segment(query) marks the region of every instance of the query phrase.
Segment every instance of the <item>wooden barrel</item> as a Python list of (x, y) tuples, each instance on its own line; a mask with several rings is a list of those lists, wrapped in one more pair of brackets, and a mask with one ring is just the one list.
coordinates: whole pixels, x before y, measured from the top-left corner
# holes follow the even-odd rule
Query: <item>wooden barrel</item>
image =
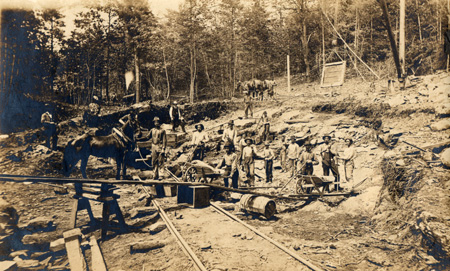
[(274, 201), (266, 197), (261, 196), (257, 196), (250, 194), (246, 194), (241, 197), (239, 204), (241, 208), (242, 209), (249, 212), (259, 214), (264, 216), (268, 219), (270, 219), (275, 213), (276, 209), (276, 205)]

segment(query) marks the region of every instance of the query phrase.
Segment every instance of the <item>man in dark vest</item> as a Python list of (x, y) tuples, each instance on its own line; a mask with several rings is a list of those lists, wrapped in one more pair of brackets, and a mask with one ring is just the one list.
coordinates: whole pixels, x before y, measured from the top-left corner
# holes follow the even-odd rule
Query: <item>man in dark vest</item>
[(185, 128), (185, 122), (183, 117), (181, 114), (180, 107), (179, 109), (177, 101), (174, 101), (170, 107), (169, 112), (170, 117), (171, 119), (172, 127), (172, 131), (174, 132), (177, 126), (181, 126), (183, 132), (186, 133)]

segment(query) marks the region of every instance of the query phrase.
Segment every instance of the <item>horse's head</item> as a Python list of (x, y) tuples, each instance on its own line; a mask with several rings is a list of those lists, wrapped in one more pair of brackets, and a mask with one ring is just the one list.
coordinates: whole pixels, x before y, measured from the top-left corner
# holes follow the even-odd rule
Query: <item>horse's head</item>
[(138, 123), (136, 119), (129, 119), (122, 127), (122, 129), (121, 129), (125, 136), (127, 136), (130, 140), (134, 141), (134, 136), (135, 132), (138, 128)]

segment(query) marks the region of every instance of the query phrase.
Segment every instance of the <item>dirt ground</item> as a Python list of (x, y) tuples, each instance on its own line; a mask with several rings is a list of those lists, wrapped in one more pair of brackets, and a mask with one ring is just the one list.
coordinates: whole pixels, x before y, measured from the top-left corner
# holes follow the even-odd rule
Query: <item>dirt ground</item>
[[(270, 146), (277, 153), (281, 145), (281, 136), (309, 137), (315, 145), (321, 144), (323, 135), (331, 134), (335, 143), (342, 147), (344, 137), (354, 138), (357, 153), (353, 182), (342, 183), (347, 192), (353, 187), (357, 194), (349, 197), (326, 197), (310, 202), (295, 200), (276, 200), (277, 213), (269, 220), (236, 209), (237, 193), (225, 193), (215, 202), (244, 221), (295, 252), (312, 263), (326, 270), (449, 270), (450, 232), (450, 186), (449, 169), (441, 162), (444, 148), (448, 148), (449, 130), (436, 127), (440, 121), (449, 121), (446, 107), (450, 78), (443, 73), (424, 77), (404, 90), (390, 91), (384, 81), (364, 82), (354, 79), (337, 88), (329, 89), (313, 84), (294, 84), (293, 92), (283, 92), (286, 86), (278, 84), (276, 101), (256, 102), (255, 117), (266, 111), (271, 119), (271, 130), (278, 134)], [(73, 188), (68, 184), (68, 194), (61, 194), (58, 188), (44, 184), (0, 182), (0, 261), (15, 261), (22, 270), (69, 270), (69, 263), (64, 249), (54, 252), (49, 251), (49, 243), (62, 237), (62, 233), (69, 229), (69, 220), (72, 203)], [(156, 199), (165, 210), (175, 226), (208, 270), (308, 270), (304, 265), (240, 224), (215, 211), (210, 207), (196, 209), (176, 203), (176, 196)], [(123, 233), (109, 231), (107, 240), (100, 240), (100, 245), (108, 270), (195, 270), (193, 263), (181, 250), (176, 240), (163, 225), (155, 231), (155, 225), (164, 224), (155, 207), (146, 205), (146, 193), (138, 186), (120, 185), (116, 193), (120, 196), (119, 203), (130, 231)], [(28, 131), (0, 139), (0, 173), (5, 174), (30, 175), (61, 177), (62, 152), (47, 150), (38, 140), (22, 144), (35, 132)], [(87, 174), (91, 178), (114, 178), (114, 161), (90, 157)], [(99, 223), (90, 226), (86, 211), (80, 211), (77, 222), (87, 241), (93, 235), (100, 239)], [(241, 108), (213, 120), (201, 120), (207, 129), (244, 115)], [(143, 252), (134, 252), (129, 249), (133, 244), (158, 240), (164, 243), (163, 247)], [(64, 146), (68, 140), (84, 133), (84, 127), (72, 127), (61, 135), (59, 145)], [(295, 194), (295, 182), (290, 182), (282, 192), (279, 188), (258, 189), (258, 192), (286, 195)], [(283, 186), (289, 179), (288, 173), (282, 173), (276, 159), (273, 187)], [(222, 153), (212, 151), (207, 154), (207, 161), (213, 164), (218, 162)], [(93, 202), (92, 206), (95, 218), (101, 219), (101, 205)], [(262, 161), (256, 160), (256, 173), (263, 178), (264, 170)], [(422, 148), (437, 144), (430, 152), (421, 152), (404, 141)], [(91, 260), (88, 244), (82, 242), (82, 248), (89, 264)], [(143, 171), (130, 168), (128, 175), (142, 175)], [(321, 175), (321, 164), (315, 166), (315, 174)], [(256, 186), (268, 186), (262, 179), (256, 181)], [(217, 136), (217, 129), (211, 129), (210, 136)], [(80, 171), (76, 170), (72, 176), (81, 177)], [(292, 125), (286, 121), (300, 120)]]

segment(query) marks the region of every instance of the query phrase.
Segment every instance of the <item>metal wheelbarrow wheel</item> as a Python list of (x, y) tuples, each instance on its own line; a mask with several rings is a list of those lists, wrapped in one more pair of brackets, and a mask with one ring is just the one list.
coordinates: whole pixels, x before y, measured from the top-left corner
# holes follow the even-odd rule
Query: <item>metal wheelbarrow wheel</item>
[(198, 175), (198, 173), (197, 168), (196, 168), (192, 166), (188, 168), (185, 173), (185, 177), (187, 182), (195, 182), (199, 180)]
[(309, 188), (305, 188), (304, 185), (306, 185), (306, 178), (302, 176), (299, 176), (296, 185), (296, 193), (299, 194), (309, 194), (311, 193), (311, 189)]

